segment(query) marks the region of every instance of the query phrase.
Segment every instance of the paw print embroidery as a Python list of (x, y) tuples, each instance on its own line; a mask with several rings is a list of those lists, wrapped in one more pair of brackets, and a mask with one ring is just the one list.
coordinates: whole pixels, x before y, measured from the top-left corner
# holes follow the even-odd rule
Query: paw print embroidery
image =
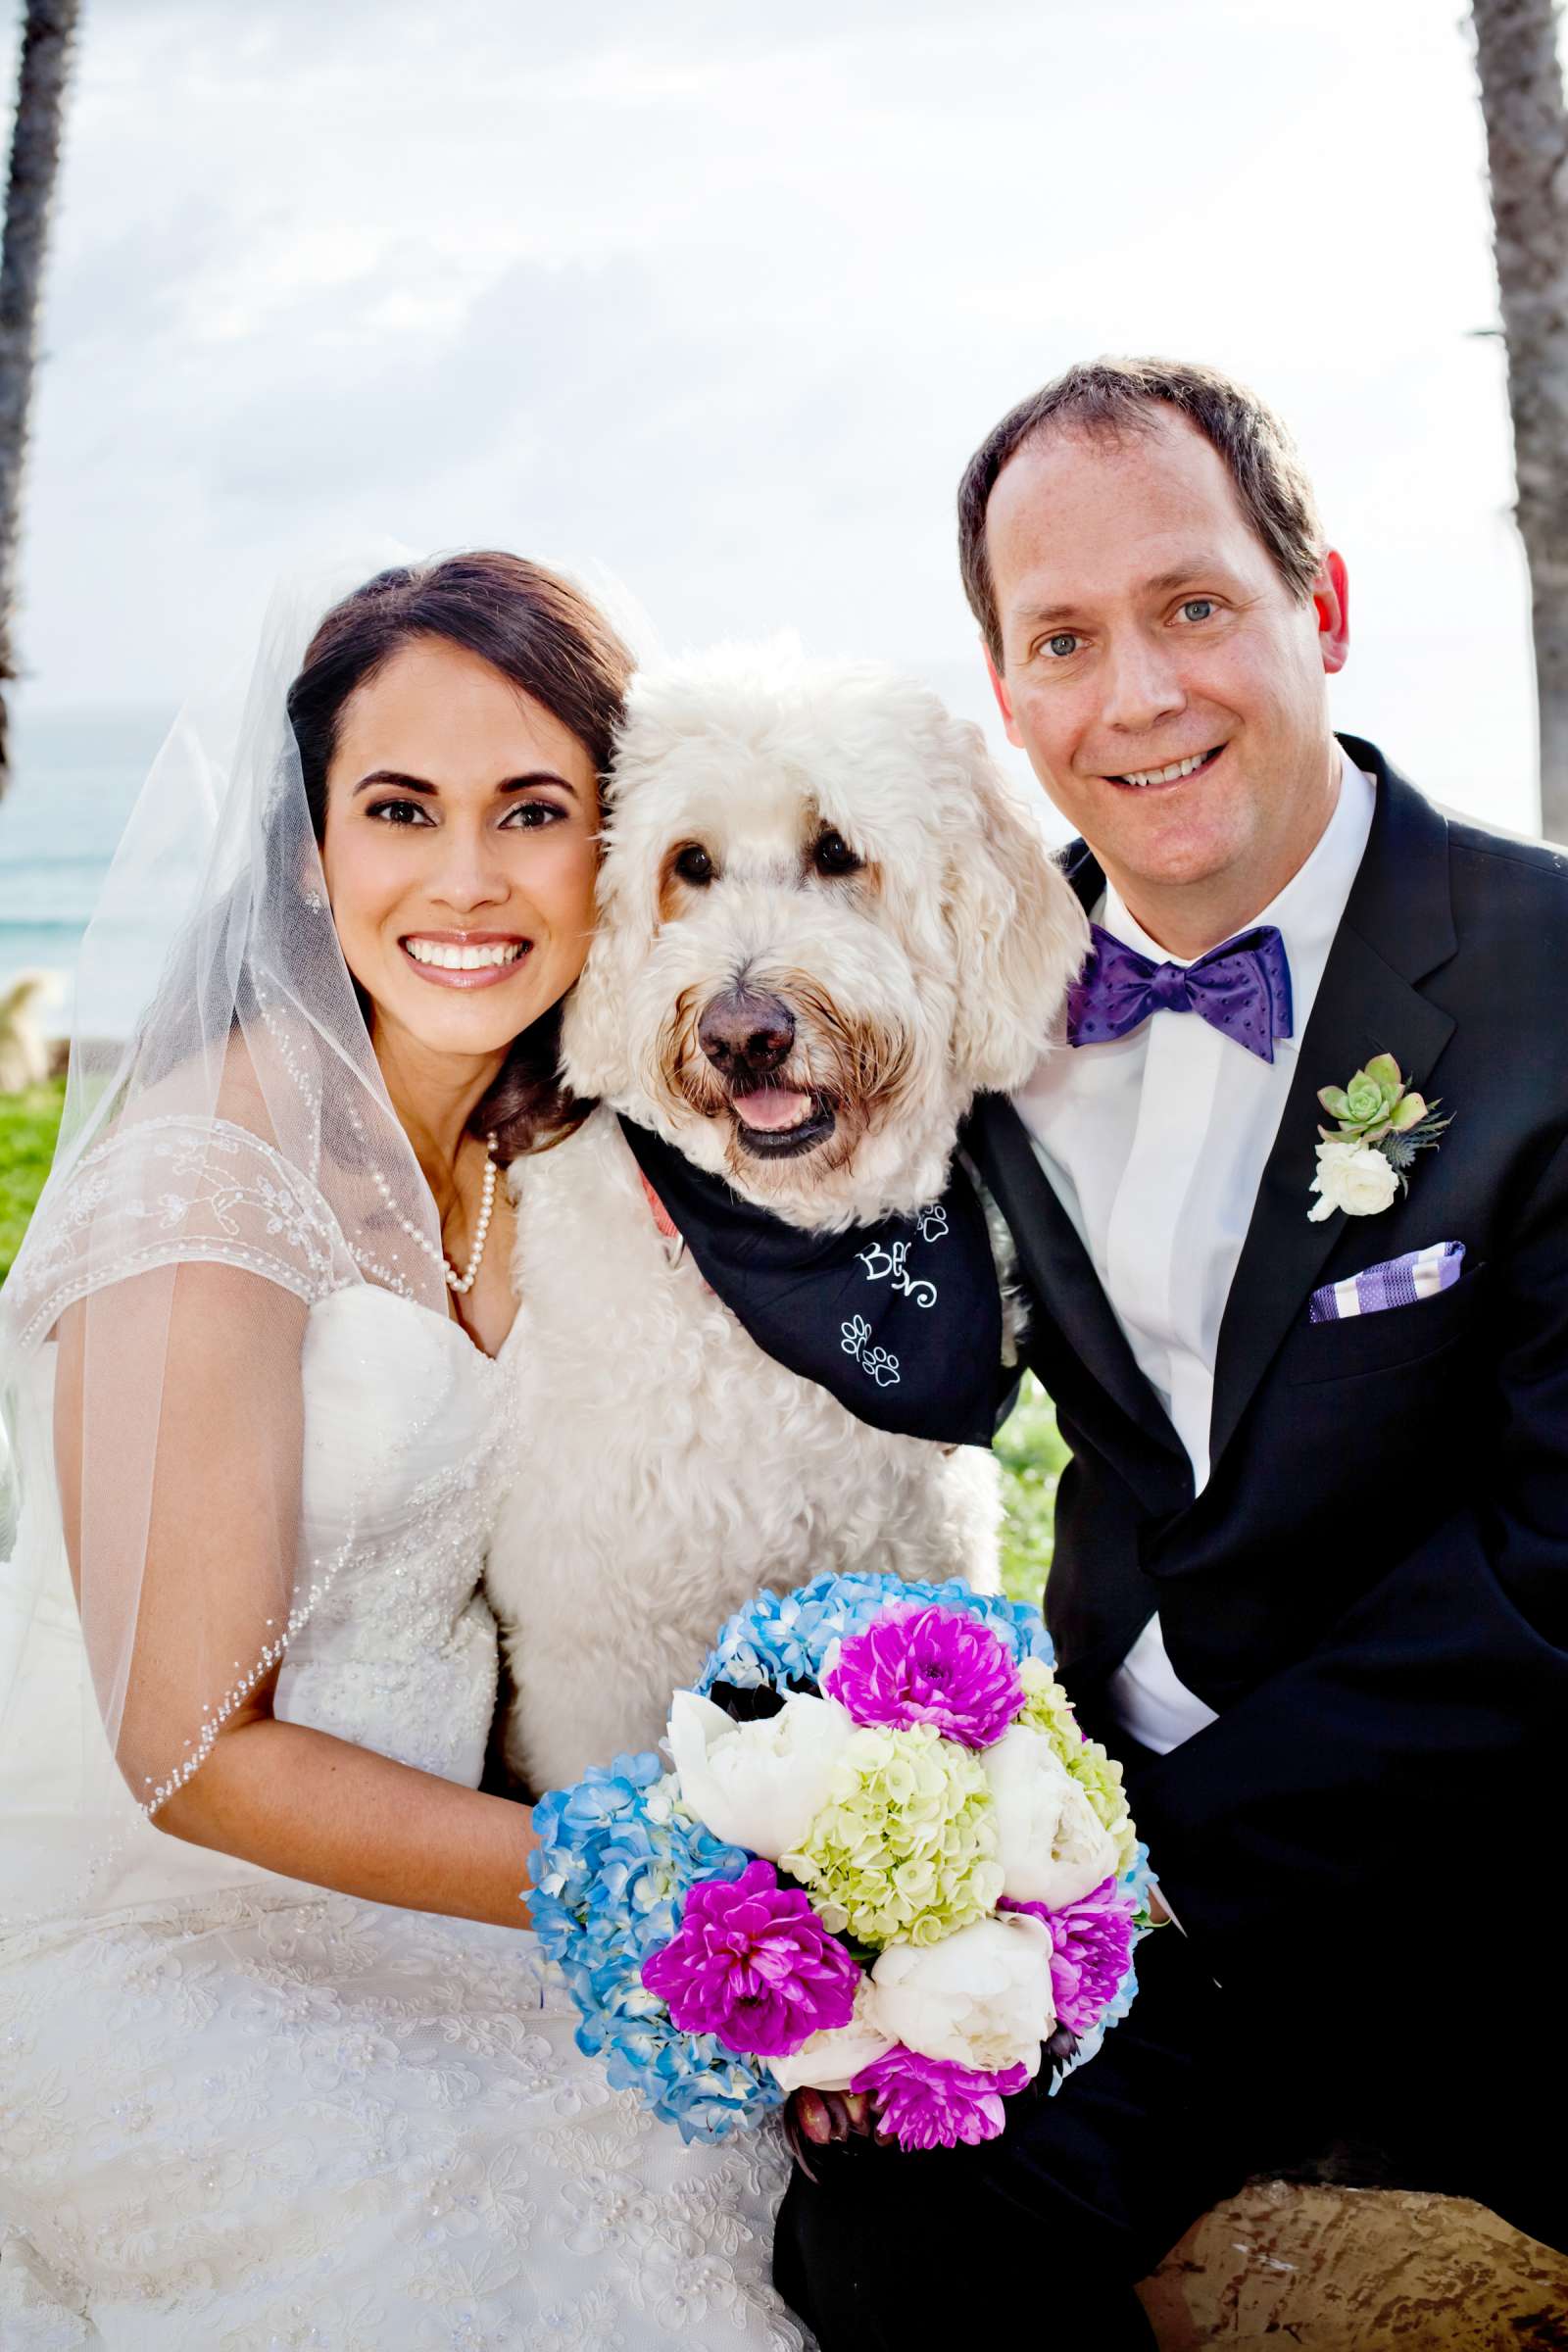
[(949, 1222), (945, 1208), (941, 1203), (935, 1203), (919, 1212), (916, 1221), (920, 1237), (928, 1245), (945, 1237), (949, 1230)]
[(883, 1346), (870, 1346), (871, 1328), (865, 1317), (856, 1316), (841, 1325), (841, 1345), (844, 1351), (856, 1357), (862, 1369), (881, 1388), (900, 1381), (900, 1359)]

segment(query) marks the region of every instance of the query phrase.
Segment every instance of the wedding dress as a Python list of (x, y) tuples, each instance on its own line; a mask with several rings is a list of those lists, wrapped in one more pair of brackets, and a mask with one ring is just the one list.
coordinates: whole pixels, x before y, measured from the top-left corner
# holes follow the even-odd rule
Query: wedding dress
[[(688, 2148), (574, 2048), (575, 2013), (525, 1932), (400, 1911), (324, 1892), (173, 1841), (141, 1817), (126, 1792), (120, 1822), (95, 1822), (97, 1899), (82, 1904), (76, 1776), (54, 1736), (81, 1671), (81, 1638), (58, 1529), (44, 1512), (24, 1515), (18, 1559), (46, 1544), (32, 1633), (56, 1651), (54, 1678), (36, 1674), (8, 1750), (21, 1775), (7, 1789), (0, 1927), (0, 2343), (10, 2352), (105, 2346), (120, 2352), (384, 2352), (694, 2348), (778, 2352), (806, 2341), (768, 2285), (773, 2212), (788, 2166), (770, 2137)], [(285, 1655), (273, 1710), (451, 1780), (478, 1784), (496, 1692), (496, 1629), (476, 1587), (484, 1539), (508, 1477), (527, 1474), (511, 1348), (488, 1360), (451, 1320), (363, 1282), (324, 1293), (310, 1305), (304, 1357), (306, 1543), (315, 1554), (333, 1550), (372, 1462), (391, 1462), (330, 1591)], [(28, 1410), (38, 1431), (48, 1420), (52, 1346), (36, 1355)], [(183, 1889), (137, 1900), (143, 1869), (164, 1879), (179, 1863)], [(266, 1148), (237, 1137), (241, 1172), (266, 1178)]]
[(0, 1561), (0, 2344), (6, 2352), (798, 2352), (806, 2340), (768, 2285), (773, 2212), (787, 2167), (776, 2139), (686, 2146), (574, 2047), (575, 2012), (527, 1931), (416, 1913), (327, 1892), (160, 1831), (155, 1818), (206, 1760), (225, 1722), (267, 1688), (274, 1714), (470, 1788), (479, 1782), (496, 1691), (497, 1630), (478, 1590), (485, 1541), (505, 1488), (550, 1432), (520, 1424), (515, 1343), (487, 1360), (449, 1318), (435, 1205), (388, 1097), (333, 924), (286, 701), (321, 604), (275, 607), (244, 705), (184, 713), (146, 784), (83, 949), (66, 1110), (53, 1173), (0, 1298), (0, 1385), (22, 1510), (11, 1559)]

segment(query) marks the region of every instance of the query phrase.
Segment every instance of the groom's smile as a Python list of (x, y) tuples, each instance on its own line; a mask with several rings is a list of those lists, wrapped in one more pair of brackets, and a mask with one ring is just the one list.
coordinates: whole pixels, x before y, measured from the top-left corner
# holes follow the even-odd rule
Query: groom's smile
[(1109, 776), (1108, 782), (1132, 789), (1163, 791), (1199, 775), (1210, 773), (1224, 747), (1220, 746), (1205, 752), (1189, 756), (1178, 756), (1161, 765), (1146, 765), (1141, 771)]

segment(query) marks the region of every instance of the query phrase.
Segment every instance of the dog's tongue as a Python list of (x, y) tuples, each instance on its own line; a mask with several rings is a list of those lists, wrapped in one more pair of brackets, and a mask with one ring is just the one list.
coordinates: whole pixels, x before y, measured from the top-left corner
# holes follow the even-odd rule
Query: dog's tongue
[(745, 1125), (757, 1131), (769, 1132), (783, 1131), (802, 1123), (810, 1108), (810, 1098), (808, 1094), (777, 1088), (768, 1088), (732, 1098), (733, 1109)]

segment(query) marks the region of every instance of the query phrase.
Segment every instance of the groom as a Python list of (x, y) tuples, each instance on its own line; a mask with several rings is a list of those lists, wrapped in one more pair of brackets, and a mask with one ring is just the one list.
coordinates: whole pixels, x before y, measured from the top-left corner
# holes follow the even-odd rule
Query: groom
[(1331, 733), (1326, 682), (1348, 657), (1347, 577), (1287, 435), (1254, 396), (1208, 368), (1115, 362), (1077, 367), (1007, 416), (971, 460), (959, 493), (962, 569), (1008, 734), (1080, 835), (1067, 871), (1098, 930), (1065, 1028), (1015, 1100), (982, 1104), (968, 1146), (1010, 1224), (1035, 1306), (1031, 1352), (1070, 1449), (1046, 1607), (1080, 1718), (1125, 1759), (1133, 1807), (1174, 1922), (1142, 1945), (1134, 2012), (1054, 2097), (1021, 2096), (1000, 2141), (915, 2157), (852, 2137), (794, 2180), (779, 2225), (776, 2277), (830, 2352), (939, 2342), (956, 2321), (975, 2339), (1102, 2352), (1153, 2342), (1131, 2289), (1196, 2218), (1253, 2173), (1348, 2146), (1373, 2150), (1407, 2183), (1475, 2195), (1532, 2233), (1562, 2244), (1562, 1835), (1568, 1781), (1568, 858), (1448, 820), (1367, 742)]

